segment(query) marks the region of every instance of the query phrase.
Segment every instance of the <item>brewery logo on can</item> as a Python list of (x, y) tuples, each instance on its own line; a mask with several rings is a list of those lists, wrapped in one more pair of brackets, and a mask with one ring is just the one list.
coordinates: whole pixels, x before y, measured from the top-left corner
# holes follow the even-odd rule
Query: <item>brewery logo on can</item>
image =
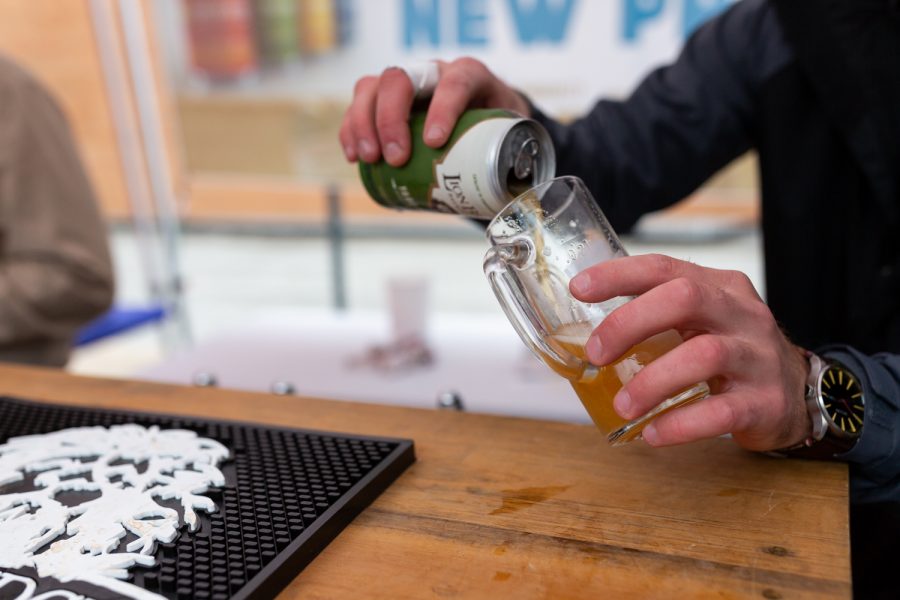
[(540, 124), (509, 111), (496, 109), (477, 109), (468, 111), (461, 116), (447, 144), (437, 150), (426, 146), (422, 139), (425, 113), (414, 113), (411, 118), (412, 151), (410, 160), (402, 167), (393, 167), (382, 161), (372, 164), (360, 162), (360, 176), (370, 196), (384, 206), (400, 209), (428, 210), (458, 214), (479, 219), (490, 219), (515, 197), (535, 185), (553, 177), (555, 169), (555, 152), (548, 134)]

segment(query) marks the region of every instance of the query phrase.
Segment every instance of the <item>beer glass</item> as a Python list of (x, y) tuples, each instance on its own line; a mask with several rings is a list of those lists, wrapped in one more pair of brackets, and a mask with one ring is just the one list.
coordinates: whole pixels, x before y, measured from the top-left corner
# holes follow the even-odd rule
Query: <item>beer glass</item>
[(616, 446), (638, 438), (643, 427), (657, 416), (675, 407), (706, 397), (710, 390), (705, 382), (700, 382), (666, 400), (644, 415), (630, 422), (624, 420), (613, 410), (613, 397), (642, 367), (682, 342), (680, 334), (672, 329), (656, 335), (634, 346), (612, 364), (601, 367), (594, 366), (586, 358), (584, 346), (593, 329), (611, 312), (633, 298), (619, 297), (596, 303), (582, 303), (570, 295), (568, 286), (570, 279), (585, 268), (613, 258), (628, 256), (623, 246), (582, 181), (575, 177), (560, 177), (540, 184), (514, 199), (491, 221), (487, 229), (487, 237), (491, 247), (485, 255), (484, 271), (503, 310), (526, 345), (551, 368), (569, 381), (597, 427), (608, 435), (609, 443)]

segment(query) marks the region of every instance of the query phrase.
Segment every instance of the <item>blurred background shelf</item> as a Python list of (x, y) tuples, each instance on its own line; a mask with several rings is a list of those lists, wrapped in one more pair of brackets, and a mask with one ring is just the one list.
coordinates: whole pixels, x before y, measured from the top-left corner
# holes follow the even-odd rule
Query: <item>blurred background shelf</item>
[[(423, 12), (431, 3), (305, 0), (0, 0), (0, 50), (26, 66), (54, 92), (68, 117), (107, 218), (118, 279), (117, 303), (122, 306), (175, 303), (190, 326), (192, 343), (161, 344), (158, 328), (153, 325), (79, 347), (69, 368), (78, 373), (131, 376), (192, 347), (264, 319), (271, 311), (316, 311), (334, 306), (338, 263), (348, 310), (383, 315), (386, 280), (399, 274), (427, 275), (430, 281), (430, 310), (436, 315), (472, 315), (473, 320), (500, 316), (480, 269), (485, 242), (477, 225), (442, 215), (388, 211), (368, 198), (359, 183), (355, 166), (345, 163), (336, 133), (357, 77), (391, 65), (433, 58), (475, 55), (553, 114), (577, 116), (599, 96), (621, 97), (653, 67), (673, 57), (698, 16), (684, 14), (682, 3), (668, 3), (657, 13), (638, 14), (634, 23), (623, 21), (624, 2), (516, 3), (532, 10), (572, 10), (566, 30), (539, 32), (552, 21), (510, 12), (513, 3), (497, 0), (474, 3), (440, 0), (440, 15)], [(754, 156), (746, 154), (673, 209), (646, 217), (625, 241), (631, 252), (664, 252), (712, 266), (745, 270), (764, 294), (757, 227), (759, 216)], [(729, 0), (704, 3), (703, 18), (725, 8)], [(479, 29), (465, 30), (466, 18), (476, 18)], [(191, 29), (191, 14), (209, 29)], [(330, 198), (339, 198), (338, 228)], [(605, 67), (584, 77), (600, 57)], [(207, 54), (218, 45), (221, 56)]]

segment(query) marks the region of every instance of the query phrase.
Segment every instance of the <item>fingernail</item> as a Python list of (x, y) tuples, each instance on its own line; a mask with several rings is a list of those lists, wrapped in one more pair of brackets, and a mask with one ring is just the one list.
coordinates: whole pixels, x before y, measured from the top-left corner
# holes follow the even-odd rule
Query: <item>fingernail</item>
[(393, 142), (389, 142), (384, 148), (384, 152), (386, 160), (391, 163), (399, 161), (402, 155), (402, 150), (399, 144)]
[(428, 128), (425, 134), (424, 138), (426, 142), (438, 142), (443, 140), (445, 134), (445, 130), (442, 126), (438, 125), (433, 125)]
[(370, 141), (366, 140), (361, 140), (358, 145), (359, 155), (367, 159), (372, 159), (375, 152), (375, 147)]
[(624, 418), (631, 418), (631, 412), (632, 402), (629, 393), (623, 388), (615, 395), (613, 402), (615, 411)]
[(641, 435), (642, 439), (650, 446), (654, 446), (658, 445), (659, 441), (659, 436), (656, 428), (654, 424), (650, 423), (642, 429)]
[(585, 347), (585, 350), (589, 360), (596, 365), (601, 365), (600, 358), (602, 349), (602, 345), (597, 335), (593, 335), (588, 340)]
[(591, 278), (589, 274), (585, 273), (580, 273), (571, 279), (570, 284), (570, 289), (576, 294), (580, 296), (587, 294), (591, 286)]

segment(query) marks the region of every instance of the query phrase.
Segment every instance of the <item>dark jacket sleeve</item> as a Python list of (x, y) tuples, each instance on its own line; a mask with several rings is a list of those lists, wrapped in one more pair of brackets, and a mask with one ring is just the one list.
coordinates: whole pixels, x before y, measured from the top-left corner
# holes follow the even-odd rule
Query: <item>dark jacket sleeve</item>
[(820, 355), (840, 361), (860, 377), (864, 392), (865, 408), (863, 431), (859, 440), (851, 451), (839, 457), (850, 464), (851, 501), (856, 502), (871, 502), (900, 501), (900, 354), (887, 354), (865, 355), (848, 346), (832, 345), (819, 350)]
[(763, 82), (793, 59), (774, 12), (766, 0), (743, 0), (694, 32), (675, 63), (652, 72), (626, 101), (600, 100), (587, 115), (568, 125), (559, 124), (533, 107), (533, 116), (548, 128), (557, 150), (557, 175), (577, 175), (584, 180), (615, 227), (622, 232), (630, 228), (642, 214), (668, 206), (688, 195), (718, 170), (751, 147), (755, 93)]

